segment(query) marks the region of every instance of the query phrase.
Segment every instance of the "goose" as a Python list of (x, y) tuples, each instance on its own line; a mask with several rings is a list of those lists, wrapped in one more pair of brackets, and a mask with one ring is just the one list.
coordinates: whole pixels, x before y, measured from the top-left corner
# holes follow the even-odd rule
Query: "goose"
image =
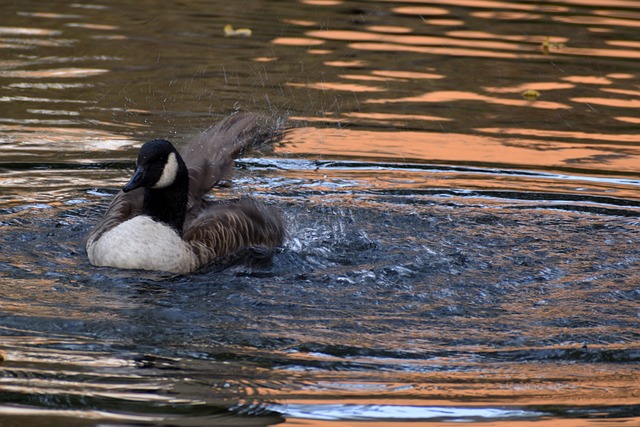
[(284, 222), (278, 210), (260, 203), (251, 197), (221, 201), (207, 201), (203, 197), (212, 187), (230, 174), (235, 158), (245, 150), (273, 142), (282, 135), (265, 115), (245, 113), (227, 117), (198, 136), (180, 153), (171, 142), (163, 139), (155, 139), (143, 144), (138, 154), (135, 172), (109, 205), (104, 216), (90, 232), (86, 242), (86, 250), (90, 262), (96, 266), (162, 271), (181, 274), (190, 273), (240, 251), (253, 248), (269, 252), (282, 244), (284, 236)]

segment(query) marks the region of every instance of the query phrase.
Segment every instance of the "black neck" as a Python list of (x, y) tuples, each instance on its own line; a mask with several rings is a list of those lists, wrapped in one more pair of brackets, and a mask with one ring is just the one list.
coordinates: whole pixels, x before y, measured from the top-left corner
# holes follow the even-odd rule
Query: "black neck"
[(167, 187), (157, 189), (151, 188), (145, 188), (143, 207), (143, 213), (150, 216), (155, 220), (160, 221), (170, 226), (182, 234), (186, 213), (188, 201), (188, 189), (189, 183), (188, 174), (185, 166), (184, 171), (181, 167), (174, 183)]

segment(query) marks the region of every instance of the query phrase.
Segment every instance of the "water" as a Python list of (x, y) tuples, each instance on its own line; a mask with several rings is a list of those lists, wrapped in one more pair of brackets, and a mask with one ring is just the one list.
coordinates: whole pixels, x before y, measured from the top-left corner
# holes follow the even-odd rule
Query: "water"
[[(0, 145), (0, 355), (0, 425), (303, 425), (307, 426), (432, 424), (608, 426), (640, 424), (638, 235), (640, 231), (638, 81), (640, 1), (483, 2), (447, 1), (307, 1), (46, 3), (26, 1), (6, 5), (0, 32)], [(159, 136), (181, 143), (210, 124), (237, 110), (259, 111), (290, 119), (285, 139), (270, 153), (253, 153), (239, 161), (232, 185), (213, 190), (212, 196), (226, 198), (248, 193), (283, 210), (288, 222), (288, 241), (269, 264), (242, 263), (187, 276), (92, 267), (85, 258), (83, 238), (130, 173), (140, 143)], [(224, 37), (224, 25), (251, 29), (251, 37)], [(538, 99), (524, 98), (524, 91), (538, 91)]]

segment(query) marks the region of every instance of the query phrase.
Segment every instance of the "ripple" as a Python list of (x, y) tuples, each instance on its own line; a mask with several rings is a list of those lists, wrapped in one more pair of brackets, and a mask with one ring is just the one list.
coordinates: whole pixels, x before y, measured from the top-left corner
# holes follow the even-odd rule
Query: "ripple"
[(268, 408), (289, 417), (305, 419), (330, 420), (386, 420), (390, 421), (394, 420), (440, 422), (446, 421), (451, 422), (464, 422), (498, 420), (513, 420), (521, 418), (535, 418), (545, 416), (544, 412), (515, 409), (483, 408), (461, 407), (416, 406), (363, 404), (313, 404), (275, 404), (267, 405)]

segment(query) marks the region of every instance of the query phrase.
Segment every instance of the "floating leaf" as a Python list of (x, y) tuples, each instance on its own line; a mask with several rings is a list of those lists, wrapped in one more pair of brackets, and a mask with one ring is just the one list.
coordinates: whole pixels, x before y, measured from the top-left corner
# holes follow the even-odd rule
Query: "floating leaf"
[(525, 99), (532, 100), (532, 101), (538, 99), (541, 93), (535, 90), (530, 89), (523, 92), (522, 91), (522, 95)]
[(545, 37), (541, 45), (541, 49), (542, 49), (544, 55), (548, 55), (551, 47), (558, 50), (566, 46), (565, 45), (564, 43), (549, 42), (549, 37)]
[(228, 24), (224, 26), (224, 33), (226, 37), (250, 37), (252, 34), (252, 30), (248, 28), (244, 28), (234, 29), (232, 25)]

